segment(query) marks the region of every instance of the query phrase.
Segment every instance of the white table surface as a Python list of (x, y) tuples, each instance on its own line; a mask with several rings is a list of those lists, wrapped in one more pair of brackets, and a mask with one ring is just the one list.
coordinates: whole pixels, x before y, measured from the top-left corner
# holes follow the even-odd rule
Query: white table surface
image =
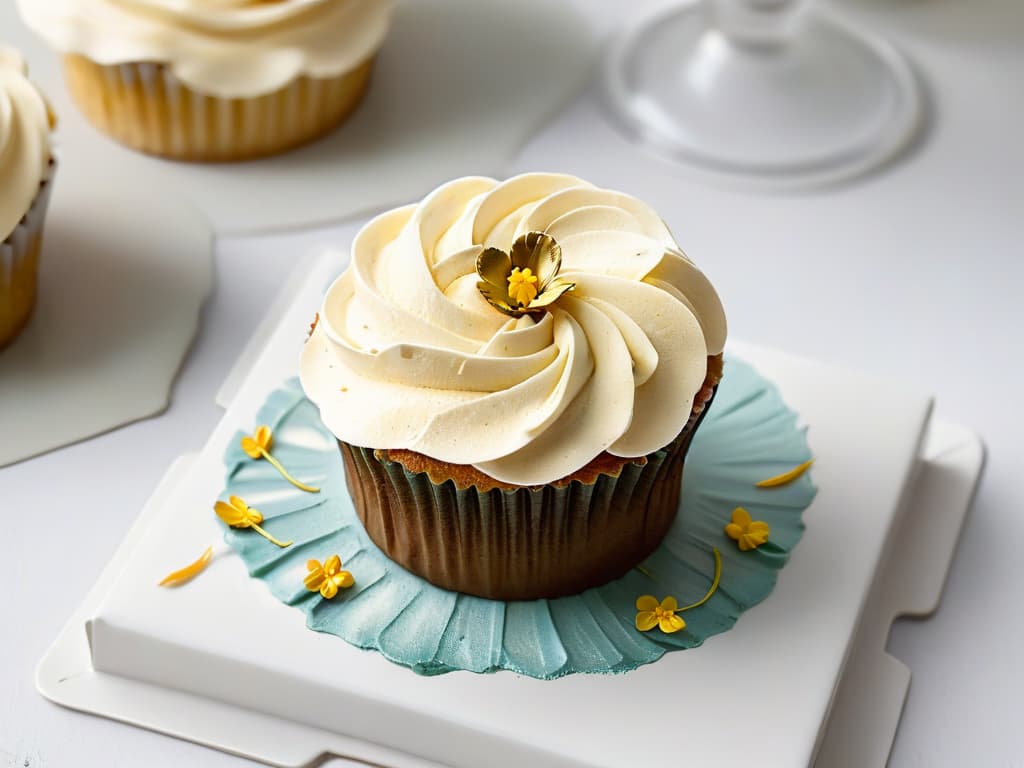
[[(1019, 737), (1021, 706), (1024, 562), (1019, 550), (1024, 533), (1019, 477), (1024, 467), (1024, 416), (1017, 400), (1024, 392), (1024, 152), (1020, 145), (1024, 113), (1024, 5), (1014, 0), (848, 0), (834, 5), (847, 18), (869, 22), (904, 47), (926, 82), (934, 120), (917, 149), (880, 175), (814, 195), (760, 196), (724, 191), (696, 181), (621, 139), (602, 118), (590, 91), (527, 146), (511, 170), (564, 170), (638, 195), (656, 205), (687, 252), (707, 270), (723, 295), (734, 337), (885, 375), (935, 393), (941, 417), (975, 426), (989, 447), (989, 460), (939, 611), (930, 619), (898, 622), (889, 649), (913, 669), (913, 682), (890, 764), (894, 766), (1024, 766)], [(35, 694), (33, 667), (92, 583), (173, 457), (200, 446), (221, 416), (212, 396), (250, 334), (254, 316), (270, 301), (301, 253), (325, 240), (347, 241), (354, 229), (348, 225), (317, 232), (218, 242), (216, 291), (205, 313), (202, 330), (175, 386), (171, 408), (161, 416), (0, 471), (0, 628), (0, 768), (56, 766), (243, 766), (245, 761), (122, 725), (62, 710)], [(608, 31), (622, 21), (624, 9), (652, 3), (573, 0), (607, 12), (596, 23)]]

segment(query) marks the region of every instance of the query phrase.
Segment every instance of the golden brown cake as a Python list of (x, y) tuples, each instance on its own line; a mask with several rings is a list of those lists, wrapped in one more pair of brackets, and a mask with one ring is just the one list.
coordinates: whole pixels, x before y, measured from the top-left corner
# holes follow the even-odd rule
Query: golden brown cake
[(367, 59), (352, 70), (330, 78), (301, 77), (268, 94), (246, 98), (214, 98), (181, 84), (165, 64), (139, 63), (101, 66), (78, 54), (64, 57), (65, 77), (73, 100), (92, 124), (121, 143), (145, 153), (178, 160), (198, 162), (221, 162), (242, 161), (279, 153), (306, 144), (336, 129), (359, 105), (368, 87), (374, 58)]
[(97, 128), (132, 149), (177, 160), (217, 162), (245, 160), (281, 152), (318, 138), (335, 128), (358, 107), (366, 91), (377, 51), (385, 34), (390, 16), (391, 0), (241, 0), (229, 3), (188, 0), (171, 4), (142, 0), (20, 0), (19, 7), (26, 22), (62, 54), (67, 85), (75, 103)]

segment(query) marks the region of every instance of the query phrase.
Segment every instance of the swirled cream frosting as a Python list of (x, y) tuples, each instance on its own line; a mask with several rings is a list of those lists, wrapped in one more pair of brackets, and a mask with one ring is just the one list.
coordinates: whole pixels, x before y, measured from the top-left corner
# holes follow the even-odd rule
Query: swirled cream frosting
[[(440, 461), (471, 465), (500, 482), (540, 486), (571, 474), (605, 451), (620, 457), (640, 457), (668, 445), (685, 426), (707, 370), (707, 357), (723, 351), (727, 325), (719, 298), (707, 278), (680, 250), (663, 222), (649, 206), (632, 197), (564, 175), (525, 174), (503, 182), (476, 176), (442, 185), (420, 203), (387, 212), (368, 223), (353, 241), (350, 267), (331, 285), (301, 359), (301, 381), (327, 427), (341, 440), (362, 447), (413, 450)], [(508, 251), (517, 238), (529, 232), (547, 233), (563, 251), (560, 277), (576, 285), (540, 313), (510, 317), (489, 304), (478, 289), (477, 258), (486, 247)]]
[(50, 133), (51, 119), (47, 102), (39, 90), (28, 80), (25, 62), (16, 51), (0, 45), (0, 242), (7, 238), (30, 208), (48, 171), (51, 155)]
[(355, 68), (375, 52), (387, 32), (392, 0), (18, 0), (19, 10), (28, 25), (58, 51), (82, 55), (101, 65), (152, 62), (168, 65), (177, 78), (194, 91), (222, 98), (246, 98), (275, 91), (301, 75), (324, 79)]

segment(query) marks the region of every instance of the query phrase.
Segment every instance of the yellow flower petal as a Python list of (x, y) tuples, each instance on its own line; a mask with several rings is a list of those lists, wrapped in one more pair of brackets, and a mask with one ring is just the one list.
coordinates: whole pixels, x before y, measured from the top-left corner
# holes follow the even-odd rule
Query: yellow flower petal
[(663, 617), (658, 623), (662, 632), (669, 634), (679, 631), (685, 628), (686, 625), (684, 620), (680, 616), (674, 615)]
[(635, 606), (638, 611), (654, 611), (659, 605), (658, 600), (652, 595), (644, 595), (637, 598)]
[(197, 560), (185, 567), (168, 574), (164, 579), (159, 582), (159, 586), (174, 587), (186, 583), (204, 570), (212, 559), (213, 553), (213, 547), (209, 546)]
[(744, 534), (744, 527), (734, 523), (729, 523), (724, 528), (725, 533), (732, 539), (737, 540)]
[(304, 584), (307, 590), (312, 591), (319, 591), (325, 580), (322, 570), (318, 569), (309, 573), (308, 573), (304, 580)]
[(243, 452), (251, 458), (256, 459), (261, 458), (262, 454), (257, 442), (251, 436), (245, 436), (241, 439), (240, 444)]
[(331, 577), (336, 586), (340, 588), (348, 588), (355, 584), (354, 576), (348, 571), (343, 570)]
[(770, 478), (755, 483), (756, 487), (765, 488), (783, 486), (802, 476), (815, 460), (812, 458), (800, 464), (788, 471)]
[(291, 542), (286, 543), (278, 541), (260, 528), (258, 524), (263, 522), (263, 516), (258, 510), (249, 507), (240, 497), (230, 496), (230, 504), (222, 501), (217, 501), (214, 506), (214, 511), (223, 522), (234, 528), (251, 528), (279, 546), (289, 546)]
[(747, 510), (741, 507), (734, 508), (732, 515), (732, 523), (733, 523), (745, 528), (750, 524), (752, 518)]
[(262, 448), (269, 451), (272, 441), (272, 433), (269, 427), (265, 425), (260, 425), (255, 432), (255, 442)]
[(753, 535), (762, 535), (766, 537), (770, 534), (770, 529), (767, 523), (763, 521), (752, 521), (747, 529), (747, 533)]
[(338, 586), (330, 579), (326, 579), (320, 587), (320, 594), (327, 600), (333, 599), (338, 594)]
[(226, 524), (232, 527), (244, 527), (248, 525), (244, 514), (239, 511), (238, 509), (231, 505), (222, 501), (217, 501), (214, 506), (215, 514)]
[(307, 560), (307, 570), (309, 571), (304, 580), (304, 584), (309, 591), (318, 591), (326, 578), (324, 571), (319, 561), (314, 559)]
[(653, 611), (642, 611), (637, 614), (635, 621), (635, 625), (638, 630), (642, 632), (648, 631), (658, 624), (658, 620)]
[(660, 604), (661, 609), (667, 611), (676, 611), (678, 608), (678, 603), (675, 597), (671, 596), (667, 596)]
[(339, 555), (335, 554), (326, 560), (324, 564), (324, 571), (329, 575), (333, 575), (339, 572), (341, 568), (341, 561)]

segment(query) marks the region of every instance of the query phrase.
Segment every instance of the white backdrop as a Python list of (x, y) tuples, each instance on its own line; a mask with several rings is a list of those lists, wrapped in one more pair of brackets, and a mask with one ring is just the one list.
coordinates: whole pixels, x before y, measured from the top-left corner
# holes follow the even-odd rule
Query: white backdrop
[[(629, 144), (608, 127), (590, 90), (532, 140), (508, 170), (562, 170), (639, 195), (661, 211), (684, 248), (706, 270), (723, 293), (733, 336), (884, 375), (935, 393), (940, 416), (976, 427), (989, 446), (989, 463), (939, 610), (930, 620), (897, 623), (889, 643), (892, 653), (910, 665), (914, 676), (891, 766), (1024, 765), (1019, 739), (1024, 613), (1019, 597), (1024, 571), (1018, 544), (1024, 537), (1017, 480), (1024, 463), (1020, 398), (1024, 388), (1023, 219), (1024, 155), (1018, 142), (1024, 114), (1024, 6), (1013, 0), (851, 0), (831, 4), (846, 17), (872, 24), (904, 48), (925, 81), (934, 121), (915, 150), (890, 168), (863, 181), (811, 195), (759, 196), (715, 189)], [(251, 332), (253, 310), (269, 302), (299, 254), (326, 239), (348, 240), (351, 226), (317, 232), (219, 240), (217, 251), (217, 287), (165, 415), (0, 471), (0, 569), (4, 630), (0, 635), (0, 766), (241, 766), (238, 759), (54, 707), (33, 692), (32, 667), (91, 584), (173, 456), (199, 447), (220, 416), (212, 396)], [(591, 15), (601, 34), (615, 29), (640, 2), (572, 0)]]

